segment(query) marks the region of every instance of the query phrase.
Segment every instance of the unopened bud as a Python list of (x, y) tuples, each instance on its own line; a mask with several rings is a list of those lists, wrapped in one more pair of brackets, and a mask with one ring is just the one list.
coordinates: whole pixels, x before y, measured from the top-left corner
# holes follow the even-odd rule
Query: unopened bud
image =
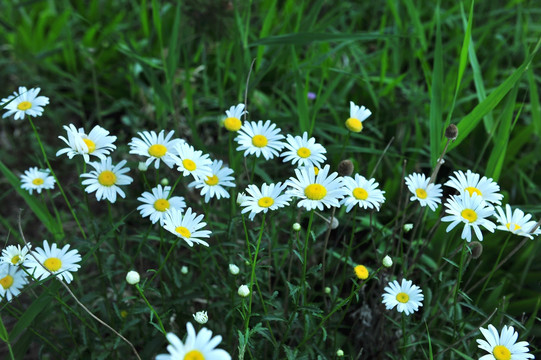
[(166, 186), (169, 185), (169, 180), (166, 178), (162, 178), (164, 179), (161, 179), (160, 183), (162, 186)]
[(208, 316), (206, 311), (200, 311), (193, 314), (193, 316), (194, 320), (200, 324), (204, 324), (208, 322)]
[(331, 288), (329, 287), (325, 287), (324, 291), (326, 295), (327, 294), (330, 294), (331, 292)]
[(236, 202), (237, 202), (238, 205), (241, 205), (247, 198), (246, 194), (241, 192), (239, 193), (238, 193)]
[(457, 138), (458, 134), (458, 129), (456, 125), (452, 124), (450, 124), (445, 131), (445, 137), (453, 141)]
[(138, 272), (134, 271), (129, 271), (126, 276), (126, 280), (130, 285), (134, 285), (138, 284), (140, 280), (140, 276)]
[(388, 268), (392, 266), (393, 264), (392, 258), (390, 256), (387, 255), (383, 258), (382, 262), (383, 266)]
[(330, 225), (331, 229), (335, 229), (339, 226), (339, 222), (337, 218), (335, 217), (333, 217), (331, 222)]
[(403, 228), (405, 232), (408, 232), (413, 229), (413, 224), (409, 223), (405, 224), (404, 224)]
[(181, 269), (181, 273), (185, 275), (188, 274), (189, 270), (187, 266), (182, 266)]
[(340, 176), (349, 176), (353, 173), (354, 167), (353, 162), (347, 159), (346, 160), (342, 160), (338, 165), (337, 171)]
[(238, 275), (240, 270), (238, 266), (234, 264), (229, 264), (229, 270), (232, 275)]
[(238, 295), (242, 297), (247, 297), (250, 293), (250, 291), (247, 285), (241, 285), (238, 289)]
[(292, 225), (292, 229), (297, 232), (301, 230), (301, 225), (299, 223), (295, 223)]
[(144, 172), (148, 170), (148, 165), (147, 167), (146, 162), (139, 162), (138, 167), (139, 170)]
[(336, 353), (337, 357), (343, 357), (344, 355), (344, 354), (343, 350), (339, 349), (338, 349)]
[(468, 244), (468, 245), (471, 252), (471, 255), (473, 259), (478, 259), (481, 255), (483, 251), (483, 244), (477, 241), (474, 241)]

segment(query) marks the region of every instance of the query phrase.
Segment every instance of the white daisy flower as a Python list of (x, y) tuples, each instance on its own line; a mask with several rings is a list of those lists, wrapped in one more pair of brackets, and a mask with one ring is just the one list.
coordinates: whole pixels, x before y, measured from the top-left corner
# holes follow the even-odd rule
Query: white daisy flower
[(429, 184), (430, 178), (426, 178), (425, 174), (413, 173), (405, 178), (405, 182), (409, 190), (413, 195), (410, 199), (410, 201), (418, 200), (422, 207), (427, 206), (434, 212), (437, 208), (438, 204), (441, 204), (442, 190), (440, 184)]
[(25, 171), (24, 175), (21, 175), (21, 188), (26, 190), (32, 195), (34, 189), (40, 194), (43, 189), (54, 189), (55, 181), (53, 176), (51, 176), (48, 169), (40, 170), (36, 167), (32, 167)]
[(444, 185), (454, 188), (461, 193), (467, 192), (471, 197), (474, 193), (482, 197), (483, 200), (489, 202), (500, 205), (504, 195), (499, 194), (500, 189), (499, 185), (490, 178), (483, 176), (481, 179), (479, 174), (474, 173), (469, 170), (465, 173), (459, 170), (454, 172), (454, 178), (452, 175), (450, 178)]
[(212, 337), (212, 332), (206, 328), (202, 328), (197, 335), (192, 324), (189, 321), (186, 325), (188, 335), (184, 344), (174, 333), (168, 333), (166, 336), (170, 344), (166, 347), (169, 354), (161, 354), (156, 357), (156, 360), (176, 360), (180, 359), (207, 360), (231, 360), (231, 356), (224, 350), (215, 348), (220, 344), (222, 337), (218, 335), (219, 336)]
[(354, 178), (347, 176), (343, 178), (344, 189), (346, 193), (346, 197), (340, 201), (340, 205), (346, 205), (346, 212), (349, 212), (356, 204), (365, 209), (375, 209), (379, 211), (380, 206), (385, 200), (384, 191), (378, 189), (379, 183), (372, 179), (368, 180), (357, 173)]
[(31, 243), (22, 246), (22, 249), (20, 244), (16, 246), (14, 245), (9, 245), (4, 249), (2, 251), (2, 255), (0, 261), (6, 263), (13, 265), (18, 265), (23, 264), (29, 251), (31, 248)]
[(12, 298), (17, 296), (20, 292), (20, 290), (24, 285), (28, 283), (26, 275), (24, 271), (15, 266), (11, 265), (8, 263), (0, 263), (0, 298), (5, 298), (9, 302)]
[(536, 226), (536, 221), (530, 221), (532, 214), (526, 214), (521, 210), (517, 208), (512, 212), (510, 205), (506, 203), (506, 209), (505, 214), (502, 207), (498, 206), (496, 208), (497, 213), (494, 214), (500, 224), (496, 228), (499, 230), (508, 231), (514, 234), (527, 237), (533, 239), (533, 235), (537, 236), (537, 235), (541, 234), (541, 229), (537, 229), (532, 233), (529, 232)]
[(480, 339), (476, 340), (479, 348), (488, 352), (489, 354), (483, 356), (478, 360), (520, 360), (535, 359), (534, 355), (529, 353), (529, 343), (525, 341), (517, 342), (518, 334), (512, 326), (504, 326), (500, 335), (493, 325), (489, 324), (488, 329), (480, 328), (480, 330), (486, 340)]
[(145, 163), (147, 167), (155, 161), (154, 165), (157, 170), (160, 164), (160, 159), (171, 169), (175, 163), (175, 161), (167, 155), (172, 154), (176, 154), (175, 149), (176, 145), (184, 142), (184, 140), (178, 139), (171, 139), (175, 132), (171, 130), (168, 134), (164, 136), (164, 130), (162, 130), (157, 134), (153, 131), (138, 132), (138, 134), (142, 139), (134, 137), (129, 144), (131, 149), (129, 153), (148, 157)]
[(162, 185), (160, 185), (150, 190), (153, 192), (144, 192), (137, 200), (144, 203), (136, 208), (140, 211), (142, 217), (150, 216), (150, 220), (154, 224), (159, 221), (161, 226), (164, 226), (165, 215), (168, 209), (174, 208), (180, 210), (184, 209), (186, 205), (183, 197), (175, 196), (170, 198), (171, 187), (169, 186), (162, 187)]
[(168, 155), (173, 159), (177, 167), (177, 170), (183, 174), (183, 176), (187, 176), (192, 175), (195, 180), (205, 179), (213, 174), (211, 168), (212, 162), (207, 154), (203, 154), (203, 152), (199, 150), (196, 151), (193, 146), (192, 146), (185, 142), (175, 145), (175, 150), (176, 154), (172, 154)]
[(201, 244), (208, 247), (210, 245), (205, 241), (200, 238), (209, 238), (212, 231), (204, 230), (200, 230), (207, 225), (203, 221), (203, 215), (198, 215), (191, 210), (189, 207), (183, 215), (179, 209), (171, 208), (166, 213), (163, 227), (170, 232), (186, 241), (189, 246), (193, 246), (193, 243)]
[(452, 223), (447, 227), (446, 232), (450, 231), (460, 223), (464, 223), (464, 228), (460, 237), (470, 242), (472, 237), (471, 231), (472, 227), (478, 240), (483, 241), (483, 236), (479, 226), (482, 226), (493, 233), (496, 225), (486, 218), (494, 214), (494, 208), (484, 201), (483, 198), (475, 193), (471, 197), (467, 191), (458, 196), (452, 196), (445, 204), (447, 216), (445, 216), (440, 220)]
[(231, 106), (230, 109), (225, 111), (227, 118), (222, 122), (225, 128), (230, 131), (236, 132), (241, 128), (242, 124), (241, 117), (248, 112), (244, 110), (245, 106), (242, 102), (236, 106)]
[(362, 131), (363, 127), (362, 123), (366, 119), (371, 115), (371, 111), (363, 106), (358, 106), (350, 100), (350, 117), (346, 120), (345, 125), (350, 131), (358, 133)]
[(54, 243), (50, 246), (47, 240), (43, 240), (43, 248), (37, 248), (31, 252), (33, 256), (29, 257), (27, 261), (24, 265), (28, 270), (30, 274), (38, 280), (47, 278), (52, 272), (58, 279), (63, 280), (68, 284), (73, 280), (72, 272), (76, 272), (80, 267), (79, 262), (81, 261), (81, 257), (77, 250), (69, 250), (70, 245), (65, 245), (62, 249), (58, 249), (56, 243)]
[(210, 199), (215, 197), (219, 200), (221, 198), (229, 198), (230, 196), (225, 187), (235, 187), (234, 181), (234, 177), (230, 176), (234, 171), (228, 167), (223, 165), (223, 160), (213, 160), (211, 167), (212, 175), (208, 176), (205, 180), (201, 179), (192, 182), (187, 186), (191, 188), (201, 189), (200, 192), (201, 196), (205, 196), (204, 200), (207, 204), (210, 200)]
[(286, 192), (290, 195), (302, 199), (298, 204), (298, 207), (304, 207), (308, 210), (317, 209), (321, 211), (326, 207), (339, 207), (339, 200), (346, 195), (346, 191), (343, 187), (343, 180), (335, 171), (329, 175), (330, 165), (326, 165), (320, 170), (316, 176), (314, 167), (310, 166), (294, 170), (297, 178), (293, 177), (286, 181), (286, 185), (292, 187)]
[(422, 291), (418, 286), (414, 285), (411, 280), (402, 279), (401, 285), (396, 280), (389, 282), (387, 287), (383, 290), (386, 292), (382, 295), (383, 299), (383, 303), (388, 310), (392, 309), (396, 306), (398, 312), (404, 312), (406, 316), (417, 311), (420, 306), (423, 306), (422, 302), (424, 298)]
[(72, 123), (68, 126), (63, 126), (67, 133), (67, 139), (62, 136), (58, 137), (69, 146), (56, 152), (56, 156), (66, 154), (70, 160), (76, 155), (82, 155), (87, 164), (90, 160), (90, 155), (97, 156), (100, 160), (104, 160), (116, 147), (114, 143), (118, 137), (110, 135), (109, 131), (97, 125), (87, 134), (85, 133), (84, 128), (77, 129)]
[(125, 192), (118, 186), (131, 184), (133, 180), (130, 176), (124, 175), (131, 169), (123, 167), (126, 163), (125, 159), (121, 161), (115, 166), (112, 165), (112, 159), (109, 157), (99, 162), (90, 162), (89, 164), (95, 169), (88, 173), (81, 174), (80, 176), (87, 179), (82, 181), (82, 185), (86, 185), (85, 192), (90, 193), (96, 191), (96, 197), (99, 202), (102, 198), (108, 200), (112, 203), (116, 203), (116, 197), (117, 193), (123, 198), (125, 198)]
[(34, 117), (41, 116), (44, 110), (43, 107), (49, 103), (49, 98), (44, 96), (37, 96), (41, 88), (33, 88), (27, 91), (26, 87), (19, 87), (18, 91), (8, 97), (1, 100), (0, 102), (0, 106), (5, 106), (4, 110), (9, 110), (1, 118), (5, 118), (14, 114), (14, 120), (24, 119), (25, 115), (33, 116)]
[(255, 215), (261, 212), (265, 213), (269, 210), (275, 210), (290, 204), (289, 203), (291, 196), (287, 194), (281, 194), (286, 189), (287, 185), (280, 182), (276, 184), (263, 184), (260, 190), (257, 186), (252, 184), (247, 186), (246, 191), (248, 194), (246, 198), (241, 205), (243, 207), (242, 214), (250, 212), (249, 217), (250, 221), (254, 219)]
[(274, 158), (275, 156), (279, 156), (279, 153), (284, 146), (284, 144), (280, 141), (285, 137), (280, 134), (280, 128), (276, 128), (276, 124), (274, 124), (268, 119), (264, 124), (262, 120), (257, 121), (259, 122), (245, 122), (239, 131), (239, 135), (234, 139), (241, 146), (237, 147), (237, 151), (244, 151), (244, 156), (255, 154), (257, 158), (262, 155), (267, 160)]
[(326, 155), (325, 157), (326, 150), (323, 146), (315, 142), (315, 138), (312, 137), (308, 140), (308, 133), (304, 132), (301, 138), (299, 135), (294, 137), (288, 134), (286, 140), (287, 141), (284, 145), (287, 150), (282, 153), (281, 156), (286, 158), (282, 161), (286, 162), (291, 161), (294, 166), (297, 162), (299, 167), (304, 166), (315, 166), (320, 167), (326, 160)]

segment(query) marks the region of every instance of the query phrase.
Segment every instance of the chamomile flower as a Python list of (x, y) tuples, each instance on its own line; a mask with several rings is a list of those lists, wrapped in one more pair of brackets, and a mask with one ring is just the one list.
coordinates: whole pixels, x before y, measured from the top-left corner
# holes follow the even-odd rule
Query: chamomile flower
[(166, 213), (163, 227), (170, 232), (186, 241), (189, 246), (193, 246), (194, 243), (201, 244), (208, 247), (210, 245), (201, 238), (209, 238), (212, 231), (202, 230), (207, 224), (201, 220), (203, 220), (203, 215), (198, 215), (193, 212), (191, 208), (187, 209), (184, 214), (179, 210), (171, 207)]
[(25, 171), (24, 175), (21, 175), (21, 188), (26, 190), (32, 195), (34, 189), (40, 194), (43, 189), (53, 189), (55, 184), (54, 176), (51, 176), (48, 169), (40, 170), (36, 167), (33, 167)]
[(229, 131), (236, 132), (241, 128), (242, 124), (241, 117), (248, 112), (244, 110), (245, 106), (242, 102), (236, 106), (231, 106), (230, 109), (225, 111), (227, 118), (223, 120), (223, 124), (225, 128)]
[(24, 263), (32, 244), (28, 243), (21, 248), (21, 245), (9, 245), (4, 249), (2, 251), (2, 255), (0, 259), (0, 262), (7, 263), (13, 265), (19, 265)]
[(157, 134), (153, 131), (138, 132), (138, 134), (142, 139), (134, 137), (129, 144), (130, 148), (131, 148), (129, 153), (148, 157), (145, 163), (146, 166), (151, 165), (153, 161), (155, 168), (158, 169), (160, 164), (160, 160), (164, 162), (171, 169), (175, 163), (175, 161), (167, 155), (172, 154), (176, 154), (175, 149), (177, 144), (184, 142), (184, 140), (178, 139), (171, 139), (174, 134), (174, 131), (170, 131), (166, 136), (163, 129)]
[(339, 200), (345, 196), (346, 192), (343, 186), (343, 180), (335, 171), (329, 175), (330, 165), (325, 165), (316, 175), (313, 165), (295, 170), (296, 177), (292, 177), (284, 183), (291, 188), (286, 192), (290, 195), (301, 199), (298, 204), (298, 207), (303, 207), (308, 210), (317, 209), (321, 211), (326, 207), (339, 207)]
[(499, 230), (508, 231), (514, 234), (527, 237), (533, 239), (533, 235), (537, 236), (537, 235), (541, 234), (541, 229), (537, 229), (532, 233), (529, 232), (536, 226), (536, 221), (530, 221), (532, 214), (526, 214), (521, 210), (517, 208), (512, 212), (509, 204), (506, 204), (505, 214), (502, 207), (498, 206), (496, 208), (497, 213), (494, 214), (500, 224), (496, 228)]
[(166, 347), (169, 354), (161, 354), (156, 357), (156, 360), (176, 360), (180, 359), (207, 360), (230, 360), (231, 356), (224, 350), (215, 348), (220, 344), (222, 337), (218, 335), (219, 336), (212, 337), (212, 331), (211, 331), (204, 327), (196, 334), (195, 330), (192, 324), (189, 321), (186, 325), (188, 335), (184, 344), (174, 333), (168, 333), (166, 336), (170, 344)]
[(467, 191), (458, 196), (452, 196), (445, 204), (447, 216), (445, 216), (440, 220), (452, 223), (447, 227), (446, 232), (450, 231), (459, 224), (463, 223), (464, 227), (460, 237), (470, 242), (472, 238), (471, 230), (473, 229), (477, 238), (482, 242), (483, 236), (479, 226), (482, 226), (493, 233), (496, 225), (486, 218), (493, 215), (494, 211), (493, 207), (486, 203), (483, 198), (475, 193), (471, 196)]
[(15, 266), (11, 265), (8, 263), (0, 263), (0, 298), (5, 298), (9, 302), (12, 298), (17, 296), (20, 292), (20, 290), (24, 285), (28, 283), (26, 275), (24, 271)]
[(276, 125), (267, 120), (264, 124), (262, 120), (257, 121), (259, 122), (245, 122), (239, 131), (238, 135), (235, 139), (240, 146), (236, 148), (239, 151), (244, 151), (244, 156), (255, 154), (256, 158), (262, 155), (267, 160), (277, 157), (284, 146), (284, 144), (280, 141), (285, 137), (280, 134), (280, 128), (276, 128)]
[(423, 174), (414, 173), (410, 175), (405, 178), (405, 182), (409, 190), (413, 195), (410, 199), (412, 201), (417, 200), (422, 207), (427, 206), (434, 212), (437, 208), (438, 204), (441, 204), (442, 190), (440, 184), (429, 184), (430, 178), (428, 178)]
[(47, 278), (52, 273), (59, 279), (64, 281), (69, 284), (73, 279), (72, 272), (76, 272), (80, 267), (79, 262), (81, 261), (81, 257), (77, 250), (69, 250), (70, 245), (66, 245), (61, 249), (57, 248), (56, 242), (49, 246), (48, 240), (43, 240), (43, 248), (39, 248), (39, 247), (32, 251), (33, 256), (29, 257), (24, 265), (32, 276), (39, 280)]
[(221, 198), (229, 198), (230, 196), (225, 187), (235, 187), (234, 181), (234, 177), (231, 176), (234, 171), (228, 167), (223, 165), (223, 160), (215, 160), (212, 162), (211, 169), (212, 175), (206, 177), (206, 179), (200, 179), (192, 182), (187, 186), (192, 188), (201, 189), (200, 192), (201, 196), (205, 196), (204, 200), (207, 204), (210, 200), (210, 199), (215, 197), (219, 200)]
[(90, 160), (90, 155), (98, 157), (100, 160), (104, 160), (116, 147), (114, 143), (118, 137), (110, 135), (109, 131), (96, 124), (88, 134), (85, 133), (84, 128), (77, 129), (72, 123), (68, 126), (63, 126), (67, 133), (67, 140), (64, 136), (59, 136), (60, 139), (66, 143), (68, 147), (60, 150), (56, 153), (56, 157), (65, 154), (71, 159), (76, 155), (82, 155), (87, 164)]
[(363, 128), (363, 122), (371, 115), (371, 111), (363, 106), (358, 106), (350, 100), (350, 117), (346, 120), (345, 125), (350, 131), (357, 133), (361, 132)]
[(203, 152), (199, 150), (196, 151), (193, 146), (192, 146), (184, 142), (175, 146), (175, 154), (171, 154), (169, 155), (175, 163), (177, 170), (183, 174), (183, 176), (187, 176), (192, 175), (195, 180), (204, 179), (213, 174), (211, 168), (212, 162), (207, 154), (203, 154)]
[(86, 185), (85, 192), (90, 193), (96, 191), (96, 196), (97, 200), (106, 199), (112, 203), (116, 202), (117, 192), (123, 199), (125, 196), (125, 192), (118, 186), (131, 184), (133, 180), (130, 176), (125, 175), (130, 169), (124, 166), (127, 162), (123, 160), (113, 167), (112, 163), (112, 159), (109, 157), (99, 162), (94, 162), (88, 163), (95, 169), (88, 173), (81, 174), (80, 176), (87, 179), (82, 181), (82, 185)]
[(484, 176), (481, 178), (479, 174), (474, 173), (469, 170), (465, 173), (459, 170), (454, 172), (454, 176), (451, 176), (449, 180), (444, 185), (454, 188), (461, 193), (467, 192), (471, 197), (474, 193), (482, 197), (483, 200), (495, 204), (501, 204), (502, 195), (498, 193), (500, 189), (499, 185), (490, 178)]
[(422, 302), (424, 298), (422, 291), (418, 286), (414, 285), (411, 280), (402, 279), (401, 284), (396, 280), (389, 282), (387, 287), (384, 288), (385, 293), (383, 295), (383, 303), (388, 310), (392, 309), (396, 306), (397, 312), (404, 312), (406, 316), (417, 311), (420, 306), (423, 306)]
[(344, 189), (346, 193), (346, 197), (339, 203), (346, 206), (346, 212), (349, 212), (356, 204), (365, 209), (376, 209), (378, 212), (380, 206), (385, 200), (384, 191), (378, 189), (379, 183), (372, 179), (368, 180), (357, 173), (354, 178), (350, 177), (343, 177)]
[(158, 185), (149, 192), (144, 192), (137, 200), (144, 203), (136, 208), (140, 211), (142, 217), (146, 217), (149, 216), (153, 224), (159, 221), (161, 226), (164, 226), (165, 215), (168, 209), (174, 208), (180, 210), (184, 209), (186, 205), (183, 197), (176, 196), (170, 197), (171, 187), (169, 186), (162, 187), (162, 185)]
[(482, 334), (486, 340), (482, 339), (477, 339), (478, 347), (483, 350), (487, 351), (489, 354), (483, 356), (478, 360), (520, 360), (535, 359), (534, 355), (529, 353), (529, 343), (525, 341), (517, 342), (518, 334), (512, 326), (504, 326), (500, 335), (497, 329), (492, 324), (488, 324), (488, 329), (480, 328)]
[(290, 161), (293, 165), (297, 164), (299, 166), (315, 166), (320, 167), (326, 160), (325, 154), (326, 150), (323, 146), (315, 142), (315, 138), (312, 137), (308, 140), (308, 133), (304, 132), (301, 138), (299, 135), (294, 137), (288, 134), (286, 139), (287, 143), (284, 144), (286, 150), (281, 155), (285, 159), (282, 161), (286, 162)]
[(14, 115), (14, 120), (24, 119), (25, 115), (33, 116), (34, 117), (41, 116), (44, 110), (44, 106), (49, 103), (49, 98), (44, 96), (38, 96), (41, 88), (33, 88), (27, 91), (26, 87), (19, 87), (18, 91), (0, 101), (0, 106), (5, 106), (4, 110), (9, 110), (1, 117), (4, 118)]
[(256, 185), (251, 184), (245, 189), (248, 194), (247, 197), (241, 205), (243, 207), (242, 212), (243, 214), (249, 212), (249, 219), (253, 220), (256, 214), (261, 212), (265, 213), (269, 210), (274, 210), (288, 205), (291, 198), (291, 196), (282, 192), (286, 189), (287, 185), (279, 182), (271, 185), (263, 184), (260, 190)]

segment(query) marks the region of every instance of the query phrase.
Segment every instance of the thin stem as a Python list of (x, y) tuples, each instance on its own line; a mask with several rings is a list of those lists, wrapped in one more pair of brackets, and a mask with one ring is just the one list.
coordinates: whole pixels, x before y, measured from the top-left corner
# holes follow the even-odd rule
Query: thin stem
[(309, 241), (313, 219), (314, 213), (315, 210), (312, 210), (310, 214), (309, 223), (307, 228), (304, 246), (303, 265), (301, 281), (302, 290), (303, 298), (303, 302), (305, 305), (307, 296), (306, 287), (306, 283), (305, 279), (306, 279), (307, 257)]
[(430, 177), (429, 185), (435, 182), (436, 178), (437, 175), (442, 164), (442, 160), (447, 150), (449, 144), (451, 140), (449, 139), (447, 139), (447, 141), (443, 151), (439, 159), (438, 160), (433, 172)]
[(182, 238), (177, 238), (177, 239), (173, 244), (166, 255), (166, 256), (159, 268), (152, 277), (149, 282), (149, 283), (153, 283), (152, 282), (156, 276), (160, 273), (166, 263), (168, 259), (172, 253), (173, 250), (176, 246), (180, 240)]
[(139, 293), (151, 311), (155, 316), (158, 322), (160, 328), (163, 334), (166, 335), (166, 331), (165, 330), (162, 322), (158, 314), (149, 302), (145, 296), (143, 291), (139, 285), (140, 284), (135, 284), (135, 286), (139, 292)]
[(465, 256), (466, 252), (466, 243), (467, 242), (463, 241), (458, 272), (458, 278), (455, 286), (453, 298), (453, 305), (455, 308), (453, 312), (453, 323), (454, 333), (453, 338), (456, 334), (456, 324), (458, 313), (457, 309), (458, 307), (457, 301), (458, 297), (458, 294), (460, 286), (462, 280), (464, 261)]

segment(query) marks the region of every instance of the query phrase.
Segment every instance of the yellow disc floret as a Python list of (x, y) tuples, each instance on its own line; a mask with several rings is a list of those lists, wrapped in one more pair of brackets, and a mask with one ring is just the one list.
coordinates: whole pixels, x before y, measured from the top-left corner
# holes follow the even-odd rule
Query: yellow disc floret
[(425, 199), (427, 198), (427, 194), (426, 190), (422, 189), (423, 188), (420, 188), (416, 189), (416, 194), (419, 199)]
[(240, 119), (233, 117), (229, 117), (225, 119), (223, 123), (225, 128), (230, 131), (237, 131), (241, 128), (242, 124)]
[(191, 233), (186, 227), (180, 226), (175, 228), (175, 231), (181, 235), (182, 236), (186, 238), (190, 238), (191, 237)]
[(396, 300), (401, 303), (407, 303), (409, 300), (409, 295), (403, 292), (401, 292), (396, 295)]
[(351, 131), (357, 133), (361, 132), (363, 128), (362, 122), (359, 120), (355, 118), (348, 118), (345, 123), (345, 126)]
[(356, 265), (354, 269), (356, 275), (359, 279), (364, 280), (368, 278), (369, 274), (369, 273), (366, 267), (362, 265)]
[(49, 271), (54, 272), (58, 271), (61, 267), (62, 266), (62, 262), (59, 258), (53, 257), (46, 259), (43, 263), (43, 264)]
[(42, 185), (44, 184), (44, 180), (41, 178), (36, 178), (32, 180), (32, 184), (38, 186)]
[(101, 185), (109, 187), (115, 184), (117, 179), (116, 175), (111, 171), (109, 170), (103, 170), (98, 177), (98, 181)]
[(94, 152), (96, 148), (96, 144), (91, 140), (87, 138), (83, 138), (82, 140), (86, 145), (88, 149), (88, 153), (90, 154)]
[(368, 197), (368, 193), (365, 189), (358, 187), (359, 188), (355, 188), (352, 193), (354, 197), (358, 200), (366, 200)]
[(196, 350), (190, 350), (192, 351), (187, 352), (183, 359), (184, 360), (205, 360), (205, 358), (203, 354), (200, 351)]
[(474, 187), (466, 187), (465, 190), (469, 192), (470, 197), (473, 196), (474, 193), (480, 196), (482, 196), (482, 194), (480, 190)]
[(323, 199), (326, 195), (327, 191), (325, 187), (319, 184), (310, 184), (304, 189), (304, 193), (307, 198), (311, 200), (319, 200)]
[(268, 139), (265, 136), (261, 135), (255, 135), (252, 139), (252, 144), (257, 147), (261, 148), (265, 147), (268, 143)]
[(169, 201), (165, 199), (159, 199), (155, 201), (153, 207), (154, 205), (155, 210), (162, 212), (165, 212), (168, 208), (169, 210), (170, 205)]
[(15, 255), (11, 260), (11, 263), (14, 265), (18, 264), (20, 260), (20, 256), (19, 255)]
[(206, 180), (205, 181), (206, 184), (210, 186), (214, 186), (218, 184), (219, 180), (217, 176), (215, 175), (211, 175), (213, 176), (208, 176)]
[(189, 171), (193, 171), (196, 170), (197, 167), (194, 161), (190, 159), (184, 159), (182, 162), (184, 168)]
[(274, 203), (274, 199), (270, 197), (263, 197), (258, 200), (258, 204), (260, 207), (267, 208), (273, 205)]
[(0, 279), (0, 284), (3, 288), (5, 290), (9, 289), (12, 285), (14, 281), (13, 277), (10, 275), (6, 275), (4, 278)]
[(167, 147), (161, 144), (154, 144), (148, 148), (148, 154), (151, 156), (159, 158), (163, 157), (166, 153), (167, 151)]
[(32, 106), (32, 104), (28, 101), (22, 101), (17, 105), (17, 109), (20, 110), (25, 111), (31, 108)]
[(521, 229), (521, 226), (515, 223), (507, 223), (506, 225), (507, 229), (511, 231), (515, 231)]
[(477, 215), (475, 211), (471, 209), (464, 209), (463, 211), (462, 209), (461, 215), (464, 219), (471, 223), (472, 223), (476, 221), (478, 216)]
[(307, 158), (311, 155), (311, 151), (309, 149), (305, 147), (302, 147), (297, 150), (297, 155), (302, 158)]
[(510, 360), (511, 358), (511, 353), (509, 349), (502, 345), (498, 345), (494, 347), (493, 351), (493, 355), (496, 359), (497, 360)]

